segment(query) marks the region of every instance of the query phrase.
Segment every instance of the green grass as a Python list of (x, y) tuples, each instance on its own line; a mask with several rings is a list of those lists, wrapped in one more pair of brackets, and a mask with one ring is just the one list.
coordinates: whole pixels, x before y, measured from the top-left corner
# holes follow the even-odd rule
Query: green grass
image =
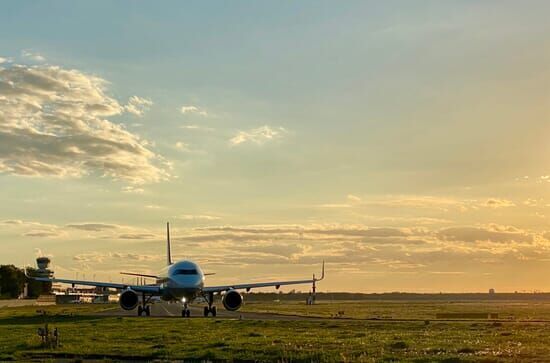
[[(28, 307), (7, 308), (0, 310), (0, 360), (39, 360), (60, 358), (77, 359), (103, 359), (170, 360), (174, 359), (223, 361), (338, 362), (378, 362), (401, 361), (424, 362), (460, 362), (479, 361), (488, 362), (545, 361), (550, 353), (547, 343), (550, 337), (550, 330), (547, 324), (537, 323), (449, 322), (431, 321), (428, 325), (423, 321), (397, 322), (330, 319), (318, 321), (270, 321), (202, 319), (117, 317), (93, 315), (98, 311), (115, 308), (111, 305), (83, 305), (75, 306)], [(42, 349), (35, 332), (45, 319), (36, 313), (37, 308), (48, 310), (50, 326), (60, 328), (62, 346), (56, 349)], [(400, 303), (391, 305), (391, 311), (404, 316), (414, 315), (414, 309), (427, 312), (437, 308), (438, 304), (421, 307), (415, 304)], [(364, 303), (345, 303), (333, 306), (328, 304), (315, 306), (319, 313), (335, 308), (352, 311), (351, 306), (362, 314)], [(550, 311), (549, 305), (531, 307), (540, 310), (534, 315), (546, 316)], [(284, 305), (262, 304), (265, 310), (280, 310)], [(260, 304), (247, 304), (246, 310), (261, 308)], [(302, 309), (298, 305), (290, 304), (294, 310)], [(439, 305), (441, 309), (447, 309), (444, 303)]]
[(290, 315), (295, 315), (315, 317), (335, 317), (340, 312), (344, 312), (343, 318), (376, 319), (434, 319), (437, 313), (454, 312), (461, 313), (482, 312), (499, 314), (499, 319), (514, 320), (550, 320), (550, 302), (504, 302), (500, 301), (470, 302), (431, 302), (375, 301), (338, 301), (334, 302), (326, 301), (321, 301), (317, 304), (309, 307), (302, 302), (284, 302), (278, 303), (246, 302), (242, 310), (252, 312), (266, 312)]

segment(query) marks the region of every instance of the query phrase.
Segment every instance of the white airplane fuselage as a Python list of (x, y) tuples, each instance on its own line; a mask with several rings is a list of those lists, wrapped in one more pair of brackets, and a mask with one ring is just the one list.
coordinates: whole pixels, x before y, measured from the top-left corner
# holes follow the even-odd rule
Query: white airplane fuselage
[(183, 260), (172, 264), (162, 269), (158, 276), (157, 282), (160, 286), (163, 292), (161, 299), (168, 301), (175, 301), (190, 302), (197, 297), (201, 295), (204, 284), (205, 278), (204, 274), (199, 265), (191, 261)]

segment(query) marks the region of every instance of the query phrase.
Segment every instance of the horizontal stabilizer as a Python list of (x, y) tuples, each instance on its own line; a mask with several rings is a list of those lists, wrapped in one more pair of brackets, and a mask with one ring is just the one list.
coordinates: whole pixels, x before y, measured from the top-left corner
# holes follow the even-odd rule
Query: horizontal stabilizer
[(157, 277), (159, 276), (146, 274), (136, 273), (120, 272), (120, 274), (125, 275), (137, 276), (153, 278), (159, 278)]

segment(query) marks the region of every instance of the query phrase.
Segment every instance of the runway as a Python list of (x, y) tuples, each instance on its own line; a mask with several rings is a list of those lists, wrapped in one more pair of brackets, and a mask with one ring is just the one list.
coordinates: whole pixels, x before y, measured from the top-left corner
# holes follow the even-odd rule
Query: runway
[[(237, 311), (233, 312), (225, 310), (222, 305), (217, 305), (217, 315), (214, 319), (240, 320), (304, 321), (329, 321), (352, 322), (389, 323), (395, 323), (412, 322), (425, 323), (427, 319), (432, 322), (447, 323), (496, 323), (515, 324), (519, 323), (540, 324), (549, 324), (550, 320), (544, 319), (527, 319), (523, 320), (495, 319), (486, 320), (480, 319), (437, 319), (415, 318), (370, 318), (348, 317), (318, 317), (299, 315), (292, 315), (271, 313), (249, 312)], [(177, 318), (182, 319), (181, 314), (181, 305), (177, 303), (158, 302), (151, 305), (151, 316), (142, 318)], [(101, 316), (114, 316), (137, 317), (137, 309), (128, 311), (118, 308), (97, 314)], [(190, 306), (191, 314), (190, 318), (195, 319), (213, 319), (211, 315), (207, 318), (203, 316), (203, 305)]]
[[(235, 319), (258, 320), (326, 320), (326, 318), (312, 317), (292, 315), (286, 315), (270, 313), (245, 312), (239, 311), (232, 312), (224, 309), (222, 305), (217, 305), (217, 314), (216, 319)], [(168, 318), (172, 317), (181, 319), (181, 312), (182, 308), (181, 304), (175, 303), (158, 302), (158, 303), (151, 304), (151, 318), (156, 317)], [(127, 311), (119, 307), (116, 309), (100, 313), (99, 315), (106, 316), (126, 316), (130, 317), (137, 316), (137, 309)], [(200, 318), (204, 319), (203, 312), (204, 305), (194, 305), (190, 306), (191, 314), (190, 318)], [(212, 318), (210, 314), (208, 318)]]

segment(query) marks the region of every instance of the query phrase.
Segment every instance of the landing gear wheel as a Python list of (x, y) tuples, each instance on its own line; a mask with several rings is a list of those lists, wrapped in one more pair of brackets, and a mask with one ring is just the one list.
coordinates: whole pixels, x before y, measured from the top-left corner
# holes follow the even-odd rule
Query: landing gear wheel
[(150, 316), (151, 311), (149, 310), (151, 310), (149, 305), (144, 308), (144, 309), (146, 316)]
[(208, 307), (205, 306), (204, 309), (204, 317), (207, 317), (210, 311)]
[(142, 306), (140, 305), (139, 304), (137, 312), (138, 316), (142, 316), (143, 310)]
[(189, 308), (186, 312), (186, 317), (189, 318), (190, 316), (190, 312)]
[(185, 309), (185, 307), (182, 311), (182, 317), (190, 317), (190, 311), (189, 309)]
[(217, 310), (215, 306), (213, 306), (210, 310), (213, 317), (216, 317), (217, 313)]

